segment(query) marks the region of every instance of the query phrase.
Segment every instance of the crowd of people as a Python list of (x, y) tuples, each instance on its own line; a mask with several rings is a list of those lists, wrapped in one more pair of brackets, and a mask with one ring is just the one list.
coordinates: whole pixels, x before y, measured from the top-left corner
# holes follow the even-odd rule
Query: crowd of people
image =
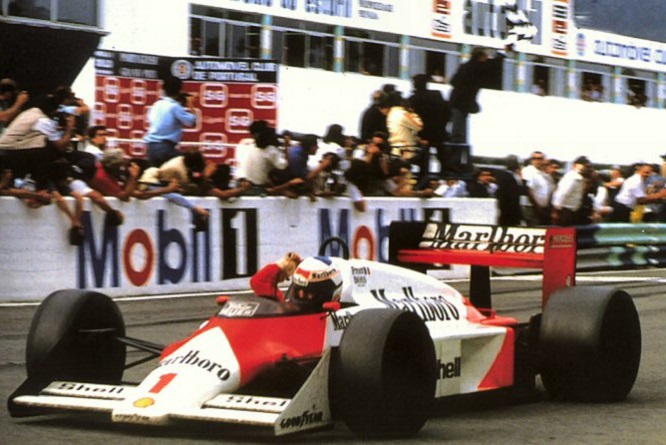
[[(90, 108), (66, 85), (34, 101), (10, 79), (0, 80), (0, 195), (17, 197), (34, 209), (54, 202), (70, 222), (69, 241), (75, 245), (83, 242), (82, 211), (85, 197), (106, 213), (106, 224), (121, 225), (125, 216), (106, 199), (111, 196), (123, 201), (161, 196), (190, 212), (195, 230), (207, 230), (209, 213), (192, 196), (210, 196), (225, 200), (241, 196), (307, 196), (312, 200), (335, 196), (349, 196), (356, 210), (365, 211), (367, 196), (496, 198), (502, 226), (576, 225), (602, 221), (666, 220), (664, 179), (657, 166), (638, 164), (630, 174), (613, 169), (608, 176), (594, 170), (588, 158), (578, 157), (569, 171), (561, 175), (563, 164), (535, 150), (525, 166), (514, 155), (507, 158), (505, 167), (476, 166), (471, 177), (448, 174), (447, 144), (466, 142), (466, 115), (480, 111), (475, 97), (482, 83), (470, 81), (492, 69), (494, 62), (483, 52), (474, 53), (469, 63), (460, 67), (449, 102), (438, 91), (428, 89), (428, 76), (415, 75), (411, 94), (408, 98), (391, 83), (372, 93), (372, 101), (360, 117), (358, 137), (348, 135), (339, 124), (331, 124), (321, 138), (314, 134), (296, 135), (284, 130), (280, 135), (267, 121), (255, 121), (248, 127), (249, 136), (236, 146), (235, 168), (207, 160), (196, 146), (181, 146), (182, 128), (196, 125), (192, 97), (184, 92), (182, 82), (177, 77), (163, 80), (163, 96), (149, 111), (149, 128), (144, 138), (148, 153), (145, 159), (130, 159), (124, 150), (107, 146), (107, 128), (89, 124)], [(446, 126), (453, 127), (456, 134), (450, 139)], [(430, 158), (433, 152), (438, 162)]]

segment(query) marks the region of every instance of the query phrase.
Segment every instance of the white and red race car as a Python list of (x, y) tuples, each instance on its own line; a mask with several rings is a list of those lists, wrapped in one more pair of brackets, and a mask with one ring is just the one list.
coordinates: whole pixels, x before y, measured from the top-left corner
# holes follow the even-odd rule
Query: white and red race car
[[(276, 436), (326, 426), (339, 418), (359, 436), (402, 436), (417, 433), (423, 426), (436, 399), (512, 387), (534, 387), (537, 374), (551, 397), (570, 400), (621, 401), (628, 395), (637, 376), (641, 352), (640, 321), (631, 297), (624, 291), (605, 287), (575, 287), (576, 230), (568, 228), (519, 228), (411, 222), (391, 225), (390, 256), (397, 263), (423, 267), (428, 264), (467, 264), (472, 265), (470, 299), (434, 277), (398, 265), (322, 256), (304, 260), (294, 274), (285, 303), (253, 296), (219, 297), (217, 312), (188, 338), (164, 347), (125, 336), (124, 322), (115, 302), (100, 293), (76, 290), (57, 291), (45, 299), (34, 316), (27, 343), (27, 380), (9, 397), (8, 406), (12, 416), (29, 416), (68, 410), (107, 412), (113, 421), (159, 425), (184, 419), (256, 425), (272, 428)], [(490, 307), (489, 266), (543, 269), (543, 312), (524, 322), (498, 315)], [(149, 358), (159, 356), (159, 364), (138, 385), (122, 382), (126, 358), (127, 346), (150, 352)], [(320, 294), (307, 294), (308, 287), (320, 290)]]

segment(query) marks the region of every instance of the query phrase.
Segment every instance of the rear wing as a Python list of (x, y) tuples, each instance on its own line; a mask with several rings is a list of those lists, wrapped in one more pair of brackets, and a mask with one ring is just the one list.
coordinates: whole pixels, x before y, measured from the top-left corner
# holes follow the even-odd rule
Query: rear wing
[(576, 232), (574, 228), (555, 227), (549, 228), (506, 227), (486, 225), (477, 225), (424, 222), (391, 222), (389, 234), (389, 262), (406, 267), (427, 264), (440, 265), (444, 264), (470, 265), (470, 300), (476, 307), (491, 308), (490, 267), (541, 269), (543, 276), (543, 285), (542, 302), (543, 306), (552, 292), (560, 288), (575, 286), (576, 254)]

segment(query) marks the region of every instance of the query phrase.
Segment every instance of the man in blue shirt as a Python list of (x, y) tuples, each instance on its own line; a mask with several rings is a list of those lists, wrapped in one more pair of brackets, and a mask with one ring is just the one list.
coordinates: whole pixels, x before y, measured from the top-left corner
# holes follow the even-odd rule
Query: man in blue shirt
[(164, 80), (163, 87), (164, 97), (152, 105), (148, 115), (150, 127), (144, 139), (148, 146), (147, 159), (150, 165), (158, 167), (168, 160), (181, 154), (175, 147), (180, 143), (184, 126), (193, 127), (197, 119), (192, 106), (192, 97), (182, 91), (182, 79), (171, 77)]

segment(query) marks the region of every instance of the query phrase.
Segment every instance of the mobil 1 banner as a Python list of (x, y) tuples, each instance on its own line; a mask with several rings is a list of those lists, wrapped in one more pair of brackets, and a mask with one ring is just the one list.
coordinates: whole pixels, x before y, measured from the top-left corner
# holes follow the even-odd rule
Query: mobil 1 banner
[(95, 66), (96, 72), (96, 90), (94, 123), (108, 127), (110, 136), (128, 141), (119, 143), (132, 157), (145, 157), (145, 146), (141, 141), (148, 128), (147, 115), (151, 105), (161, 97), (161, 81), (169, 75), (183, 79), (185, 91), (192, 96), (197, 119), (194, 127), (184, 129), (183, 142), (203, 143), (201, 148), (207, 158), (222, 162), (231, 161), (234, 157), (233, 146), (248, 135), (248, 127), (253, 120), (265, 120), (276, 126), (278, 88), (277, 81), (278, 63), (269, 60), (229, 59), (192, 57), (179, 58), (101, 50), (96, 52)]

